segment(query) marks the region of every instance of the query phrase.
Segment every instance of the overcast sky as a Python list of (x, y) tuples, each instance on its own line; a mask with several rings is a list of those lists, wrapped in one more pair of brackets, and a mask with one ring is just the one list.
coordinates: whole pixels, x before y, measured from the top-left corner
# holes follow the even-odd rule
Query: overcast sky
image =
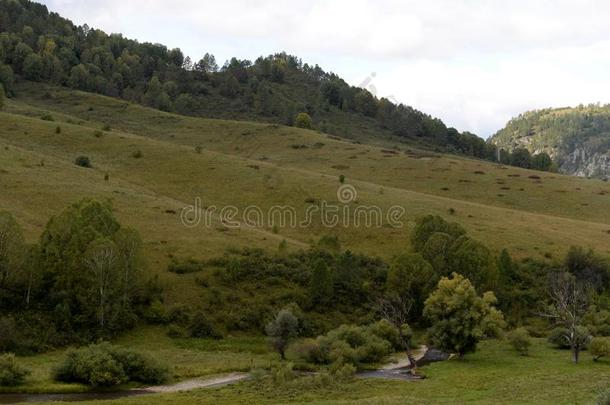
[(448, 125), (487, 137), (503, 126), (508, 119), (528, 109), (596, 102), (610, 103), (610, 2), (601, 0), (419, 0), (302, 0), (298, 2), (274, 0), (86, 0), (42, 0), (48, 7), (80, 25), (85, 23), (108, 32), (119, 32), (130, 38), (180, 48), (197, 61), (206, 51), (215, 54), (220, 64), (232, 56), (251, 59), (283, 50), (338, 74), (354, 85), (363, 85), (379, 96), (389, 96), (442, 119)]

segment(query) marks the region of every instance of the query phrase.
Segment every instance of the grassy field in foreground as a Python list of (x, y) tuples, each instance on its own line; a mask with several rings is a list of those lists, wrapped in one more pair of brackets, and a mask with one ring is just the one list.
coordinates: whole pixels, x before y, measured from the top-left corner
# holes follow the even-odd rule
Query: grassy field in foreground
[(506, 342), (496, 340), (483, 342), (476, 354), (469, 355), (463, 360), (453, 360), (428, 366), (423, 369), (428, 379), (416, 382), (368, 380), (357, 379), (350, 383), (315, 388), (304, 377), (291, 382), (274, 386), (270, 381), (248, 382), (216, 389), (207, 389), (185, 393), (142, 397), (111, 402), (131, 405), (178, 403), (184, 404), (253, 403), (269, 403), (359, 404), (494, 403), (577, 404), (591, 404), (601, 389), (610, 387), (610, 361), (593, 362), (588, 354), (584, 354), (580, 364), (574, 366), (570, 361), (570, 352), (551, 349), (544, 340), (537, 339), (528, 357), (519, 356)]
[[(268, 368), (279, 360), (279, 356), (270, 350), (265, 338), (261, 336), (244, 335), (228, 336), (221, 340), (205, 339), (172, 339), (166, 336), (166, 330), (161, 327), (144, 327), (124, 335), (113, 343), (144, 353), (166, 364), (170, 365), (174, 381), (238, 371), (243, 372), (256, 368)], [(82, 385), (59, 383), (52, 380), (52, 372), (65, 355), (66, 349), (33, 356), (20, 357), (19, 362), (26, 368), (32, 371), (25, 384), (17, 387), (17, 391), (30, 393), (41, 392), (47, 393), (58, 392), (78, 392), (89, 391), (88, 387)], [(15, 388), (0, 388), (0, 392), (15, 392)]]

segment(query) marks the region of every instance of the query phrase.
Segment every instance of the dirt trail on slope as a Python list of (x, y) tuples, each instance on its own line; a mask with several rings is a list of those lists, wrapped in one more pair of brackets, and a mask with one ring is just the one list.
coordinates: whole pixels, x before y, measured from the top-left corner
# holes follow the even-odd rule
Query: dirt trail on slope
[(143, 389), (145, 391), (149, 393), (173, 393), (185, 391), (189, 391), (202, 388), (209, 388), (232, 384), (238, 382), (248, 379), (249, 375), (245, 373), (233, 373), (229, 374), (208, 379), (198, 378), (186, 380), (175, 384), (148, 387)]

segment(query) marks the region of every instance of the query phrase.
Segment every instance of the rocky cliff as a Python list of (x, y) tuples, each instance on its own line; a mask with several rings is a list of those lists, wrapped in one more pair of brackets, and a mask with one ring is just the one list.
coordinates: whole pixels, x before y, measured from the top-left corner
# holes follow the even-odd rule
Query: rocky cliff
[(490, 141), (500, 148), (511, 151), (517, 148), (526, 148), (532, 153), (547, 152), (553, 159), (562, 173), (584, 177), (600, 178), (606, 180), (610, 179), (610, 105), (589, 105), (570, 108), (550, 109), (538, 110), (525, 113), (513, 119), (502, 129), (493, 136)]

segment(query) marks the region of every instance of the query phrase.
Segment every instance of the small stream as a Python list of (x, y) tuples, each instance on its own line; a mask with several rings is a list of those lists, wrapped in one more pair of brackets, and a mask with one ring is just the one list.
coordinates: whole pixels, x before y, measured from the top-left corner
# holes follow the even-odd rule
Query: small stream
[(76, 402), (96, 400), (110, 400), (145, 395), (155, 393), (147, 390), (130, 390), (126, 391), (106, 392), (67, 393), (63, 394), (0, 394), (0, 404), (33, 403), (52, 402), (56, 401), (71, 402)]

